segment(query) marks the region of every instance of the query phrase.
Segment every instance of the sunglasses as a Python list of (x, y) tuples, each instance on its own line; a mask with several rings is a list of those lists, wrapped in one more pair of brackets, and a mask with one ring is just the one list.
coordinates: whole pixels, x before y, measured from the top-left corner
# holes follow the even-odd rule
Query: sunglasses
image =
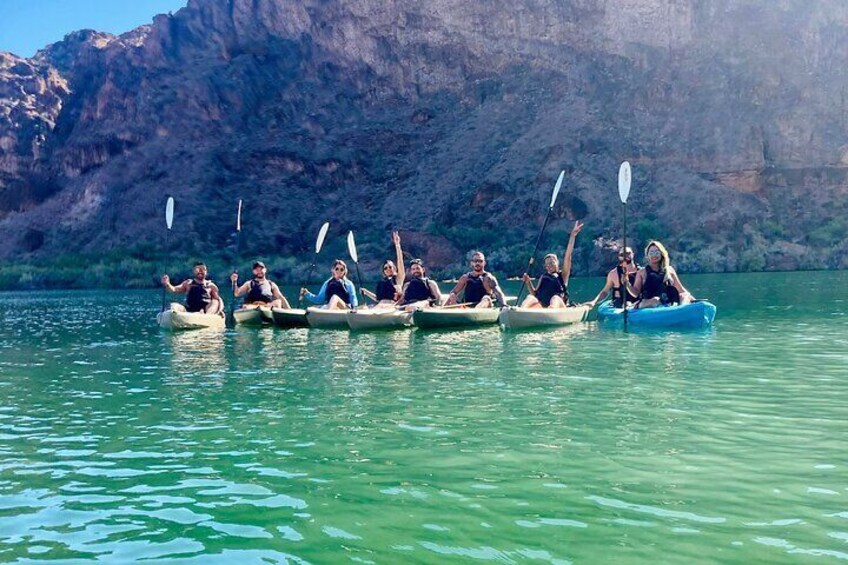
[(646, 253), (646, 255), (649, 257), (659, 257), (662, 255), (661, 252), (660, 252), (656, 250), (652, 250)]
[(334, 267), (333, 270), (335, 272), (344, 272), (344, 267), (338, 266), (336, 267)]
[(482, 259), (473, 259), (472, 258), (471, 263), (483, 263), (486, 262)]
[(387, 265), (383, 267), (383, 269), (384, 271), (389, 270), (393, 270), (393, 267), (391, 265)]

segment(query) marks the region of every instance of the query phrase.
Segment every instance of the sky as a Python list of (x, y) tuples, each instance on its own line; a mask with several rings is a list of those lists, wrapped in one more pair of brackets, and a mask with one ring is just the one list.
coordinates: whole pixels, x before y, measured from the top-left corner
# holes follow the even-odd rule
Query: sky
[(82, 29), (93, 29), (118, 35), (142, 25), (151, 23), (156, 14), (174, 12), (186, 5), (187, 0), (0, 0), (0, 51), (10, 51), (22, 57), (31, 57), (37, 50), (62, 39), (68, 33)]

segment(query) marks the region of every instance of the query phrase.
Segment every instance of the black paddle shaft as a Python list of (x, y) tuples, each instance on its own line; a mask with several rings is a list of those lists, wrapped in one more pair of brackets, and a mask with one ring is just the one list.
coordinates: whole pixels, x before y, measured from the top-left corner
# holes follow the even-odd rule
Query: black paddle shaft
[[(627, 297), (629, 294), (626, 287), (626, 281), (627, 277), (626, 266), (625, 267), (625, 285), (622, 289), (623, 322), (625, 331), (627, 331), (627, 318), (628, 314), (627, 305)], [(625, 265), (626, 263), (627, 239), (626, 234), (627, 236), (627, 205), (625, 201), (623, 204), (623, 250), (625, 258)]]
[[(166, 306), (166, 289), (164, 283), (162, 286), (162, 302), (161, 311), (165, 312)], [(167, 252), (169, 245), (169, 237), (170, 229), (166, 230), (165, 246), (166, 254), (167, 259)]]
[[(553, 207), (550, 207), (546, 215), (544, 222), (536, 241), (533, 252), (530, 257), (526, 271), (528, 274), (533, 263), (549, 219)], [(521, 296), (524, 290), (525, 284), (522, 276), (522, 284), (519, 290), (519, 292), (516, 298), (516, 306), (520, 306), (521, 300)]]

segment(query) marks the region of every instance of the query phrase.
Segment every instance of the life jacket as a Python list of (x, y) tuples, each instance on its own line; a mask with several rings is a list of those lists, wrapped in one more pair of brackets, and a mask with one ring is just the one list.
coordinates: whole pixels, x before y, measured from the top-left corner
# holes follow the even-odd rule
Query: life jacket
[[(623, 305), (622, 294), (626, 294), (627, 303), (634, 303), (638, 301), (638, 297), (633, 297), (630, 293), (625, 291), (623, 285), (613, 287), (612, 298), (613, 306), (620, 309)], [(631, 288), (635, 283), (636, 275), (640, 267), (637, 263), (633, 265), (637, 270), (627, 275)], [(616, 266), (617, 281), (621, 282), (625, 274), (625, 268), (620, 265)]]
[(640, 299), (659, 298), (662, 304), (666, 304), (679, 303), (680, 299), (679, 292), (670, 282), (666, 282), (666, 270), (655, 271), (649, 266), (645, 266), (646, 273), (645, 282), (642, 289)]
[(403, 296), (404, 304), (408, 304), (424, 300), (430, 300), (431, 302), (439, 298), (434, 296), (429, 285), (430, 278), (425, 277), (417, 278), (413, 277), (408, 282)]
[(253, 303), (258, 302), (271, 303), (274, 299), (270, 281), (266, 279), (260, 282), (256, 279), (252, 279), (250, 290), (245, 300), (246, 303)]
[(540, 276), (535, 296), (544, 307), (549, 307), (551, 300), (554, 296), (560, 296), (567, 305), (568, 297), (567, 286), (564, 281), (561, 270), (554, 275), (546, 272)]
[(384, 277), (377, 285), (375, 294), (378, 301), (389, 300), (394, 301), (396, 292), (396, 279), (395, 275), (390, 277)]
[(492, 293), (487, 289), (483, 279), (489, 275), (485, 272), (479, 276), (474, 275), (470, 271), (467, 275), (466, 284), (464, 290), (464, 302), (467, 302), (475, 304), (479, 303), (485, 296), (491, 296)]
[(204, 312), (212, 300), (211, 291), (211, 281), (207, 280), (200, 282), (196, 280), (192, 280), (188, 288), (186, 300), (186, 310), (189, 312)]
[(332, 277), (327, 282), (325, 298), (328, 304), (332, 296), (338, 296), (346, 304), (351, 304), (351, 298), (342, 280)]

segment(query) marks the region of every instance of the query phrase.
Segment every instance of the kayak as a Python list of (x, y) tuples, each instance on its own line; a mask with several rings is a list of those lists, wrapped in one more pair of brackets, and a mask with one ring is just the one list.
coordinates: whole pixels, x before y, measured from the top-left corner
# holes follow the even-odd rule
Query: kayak
[(261, 325), (264, 323), (271, 323), (273, 320), (271, 309), (266, 307), (258, 307), (256, 308), (240, 308), (234, 311), (233, 314), (235, 321), (240, 324), (251, 325)]
[(347, 318), (348, 310), (336, 309), (330, 310), (317, 307), (310, 307), (306, 309), (306, 318), (310, 327), (314, 328), (333, 329), (349, 329)]
[(160, 312), (157, 316), (157, 323), (161, 328), (171, 330), (212, 329), (223, 329), (225, 326), (225, 319), (223, 315), (219, 314), (208, 314), (200, 312), (187, 312), (181, 304), (172, 304), (170, 309)]
[(272, 313), (273, 321), (276, 326), (284, 328), (298, 328), (309, 327), (306, 310), (302, 309), (293, 309), (273, 308)]
[(538, 327), (562, 326), (581, 322), (586, 320), (591, 309), (587, 306), (570, 306), (563, 308), (530, 308), (508, 307), (501, 310), (498, 321), (505, 329), (518, 329)]
[(347, 312), (347, 323), (351, 330), (366, 330), (389, 329), (400, 328), (410, 326), (412, 314), (404, 311), (391, 308), (375, 308)]
[(426, 329), (434, 328), (467, 327), (496, 324), (499, 312), (498, 308), (441, 308), (436, 307), (419, 309), (412, 314), (412, 321), (415, 326)]
[[(714, 320), (716, 313), (716, 306), (707, 301), (700, 301), (681, 306), (660, 306), (652, 308), (628, 310), (627, 317), (628, 326), (653, 329), (676, 328), (701, 328), (709, 326)], [(613, 307), (610, 301), (606, 301), (598, 306), (598, 322), (607, 324), (623, 326), (624, 316), (622, 309)]]

